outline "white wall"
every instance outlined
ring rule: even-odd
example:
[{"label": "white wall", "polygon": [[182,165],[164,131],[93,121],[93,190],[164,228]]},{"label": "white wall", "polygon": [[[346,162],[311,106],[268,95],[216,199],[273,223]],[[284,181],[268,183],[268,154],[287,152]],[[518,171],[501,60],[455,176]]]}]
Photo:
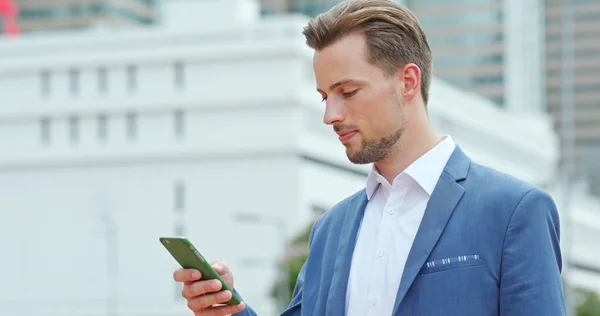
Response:
[{"label": "white wall", "polygon": [[[274,259],[279,255],[281,243],[274,227],[234,222],[234,214],[238,212],[255,213],[283,218],[291,225],[298,216],[298,160],[293,157],[240,158],[234,157],[222,160],[160,161],[141,164],[99,164],[94,166],[41,169],[5,172],[0,175],[0,193],[4,205],[10,206],[10,217],[4,219],[0,235],[5,244],[6,260],[0,261],[1,296],[0,315],[32,315],[44,312],[48,315],[63,315],[81,308],[80,313],[103,309],[111,284],[107,269],[107,252],[106,227],[101,220],[104,213],[114,217],[118,230],[114,236],[118,250],[118,292],[123,309],[167,310],[177,303],[175,298],[178,294],[170,274],[178,266],[158,242],[158,236],[176,235],[175,222],[184,223],[184,232],[209,260],[221,259],[231,264],[236,274],[240,291],[259,306],[260,300],[271,287],[274,270],[261,268],[259,275],[251,268],[244,267],[244,258]],[[184,185],[183,210],[176,210],[175,187],[178,182]]]}]

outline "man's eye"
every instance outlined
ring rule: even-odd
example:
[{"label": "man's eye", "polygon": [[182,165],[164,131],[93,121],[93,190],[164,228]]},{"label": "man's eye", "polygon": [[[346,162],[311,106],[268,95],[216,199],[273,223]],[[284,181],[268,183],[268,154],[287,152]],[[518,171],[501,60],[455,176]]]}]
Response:
[{"label": "man's eye", "polygon": [[346,92],[342,93],[343,96],[347,98],[351,97],[357,93],[358,92],[358,88],[357,90],[349,91],[351,92]]}]

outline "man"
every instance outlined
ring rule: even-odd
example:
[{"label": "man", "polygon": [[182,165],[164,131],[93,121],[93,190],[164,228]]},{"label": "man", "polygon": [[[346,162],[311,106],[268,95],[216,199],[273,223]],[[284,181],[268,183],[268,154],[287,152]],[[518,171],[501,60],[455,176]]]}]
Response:
[{"label": "man", "polygon": [[[283,315],[472,315],[549,316],[565,314],[561,277],[561,254],[559,246],[559,220],[555,204],[549,195],[531,185],[473,162],[454,143],[450,136],[438,136],[429,122],[426,109],[431,81],[432,57],[426,38],[415,16],[406,8],[385,0],[351,0],[342,3],[312,20],[304,30],[308,45],[315,50],[313,63],[318,90],[325,104],[324,123],[333,126],[351,162],[358,164],[374,163],[365,188],[340,202],[316,221],[311,232],[309,256],[298,277],[292,301]],[[238,306],[217,305],[231,298],[231,293],[210,287],[213,281],[194,282],[200,278],[198,271],[179,270],[174,273],[175,280],[186,283],[182,293],[195,315],[256,314],[243,303]],[[233,287],[233,276],[225,263],[216,263],[215,267]]]}]

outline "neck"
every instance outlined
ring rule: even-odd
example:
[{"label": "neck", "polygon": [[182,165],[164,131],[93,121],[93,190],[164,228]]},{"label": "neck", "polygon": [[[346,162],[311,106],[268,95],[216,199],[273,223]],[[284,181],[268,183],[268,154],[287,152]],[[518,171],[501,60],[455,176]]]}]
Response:
[{"label": "neck", "polygon": [[391,152],[385,159],[375,162],[374,164],[380,174],[391,184],[396,177],[415,161],[442,141],[442,137],[438,136],[426,117],[424,122],[416,120],[411,121],[407,120],[404,132],[398,142],[394,147]]}]

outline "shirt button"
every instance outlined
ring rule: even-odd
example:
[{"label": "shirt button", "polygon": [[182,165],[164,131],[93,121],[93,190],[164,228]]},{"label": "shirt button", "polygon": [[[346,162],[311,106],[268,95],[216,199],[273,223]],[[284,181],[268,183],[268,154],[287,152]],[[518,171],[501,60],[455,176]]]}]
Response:
[{"label": "shirt button", "polygon": [[391,216],[394,212],[395,211],[391,208],[388,208],[388,212]]},{"label": "shirt button", "polygon": [[376,305],[377,303],[377,298],[372,298],[371,301],[372,305]]},{"label": "shirt button", "polygon": [[377,254],[378,257],[382,257],[384,254],[385,253],[381,250],[378,250],[376,254]]}]

